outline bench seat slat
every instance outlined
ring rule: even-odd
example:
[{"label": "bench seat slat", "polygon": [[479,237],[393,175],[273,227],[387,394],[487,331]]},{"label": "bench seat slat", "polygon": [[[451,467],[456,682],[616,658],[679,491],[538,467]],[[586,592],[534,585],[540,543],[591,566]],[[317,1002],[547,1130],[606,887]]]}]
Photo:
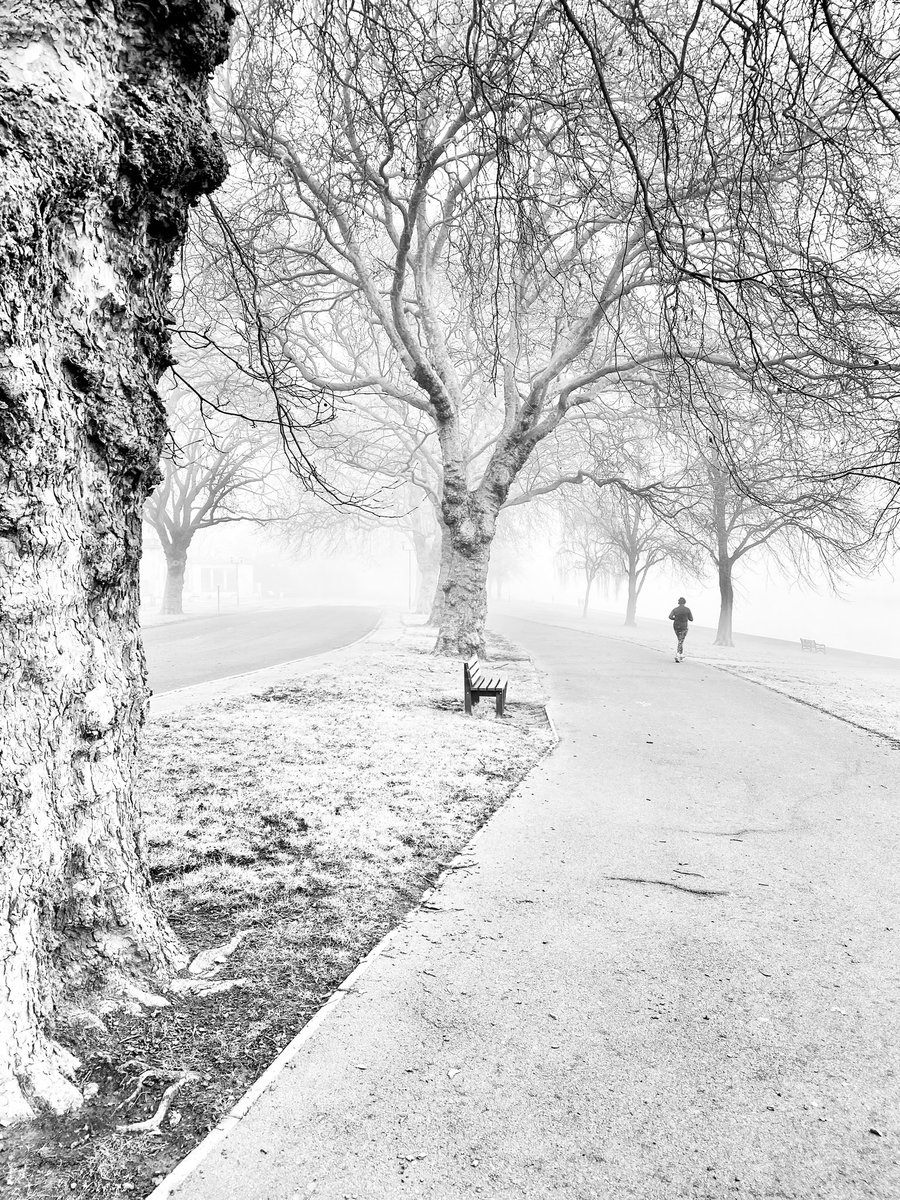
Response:
[{"label": "bench seat slat", "polygon": [[502,716],[505,703],[508,683],[507,678],[486,673],[477,656],[472,656],[464,662],[464,697],[466,712],[471,712],[472,701],[476,701],[481,697],[491,697],[495,698],[498,715]]}]

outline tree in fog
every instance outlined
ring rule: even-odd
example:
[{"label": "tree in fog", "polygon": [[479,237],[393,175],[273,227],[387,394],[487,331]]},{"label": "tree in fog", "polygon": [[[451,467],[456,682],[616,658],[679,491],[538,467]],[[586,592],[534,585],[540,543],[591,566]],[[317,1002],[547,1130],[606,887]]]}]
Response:
[{"label": "tree in fog", "polygon": [[163,479],[144,505],[144,521],[157,535],[166,560],[166,579],[161,612],[169,615],[182,614],[185,573],[191,544],[198,531],[246,520],[261,526],[289,518],[287,497],[279,482],[280,455],[271,435],[245,420],[203,415],[193,396],[177,394],[168,407],[171,443],[161,463]]},{"label": "tree in fog", "polygon": [[0,466],[0,662],[4,664],[0,772],[2,867],[0,878],[0,1125],[29,1117],[43,1105],[59,1113],[79,1105],[82,1097],[72,1081],[76,1062],[54,1037],[54,1014],[59,998],[168,975],[181,958],[180,944],[151,901],[132,786],[133,757],[148,698],[137,619],[142,504],[155,484],[166,416],[155,385],[170,360],[167,308],[171,265],[183,239],[189,204],[221,182],[226,163],[206,117],[206,78],[226,53],[229,7],[213,0],[170,6],[48,1],[42,5],[12,5],[2,18],[3,121],[0,125]]},{"label": "tree in fog", "polygon": [[[570,87],[559,71],[568,39],[557,26],[552,32],[524,10],[501,28],[477,28],[462,7],[424,9],[393,3],[375,23],[338,4],[322,27],[282,42],[264,62],[250,50],[232,88],[233,131],[258,182],[252,216],[244,198],[228,219],[238,238],[264,227],[256,242],[258,270],[279,313],[290,307],[291,351],[309,386],[339,397],[389,397],[429,419],[440,453],[441,516],[446,534],[439,648],[455,653],[482,650],[489,552],[500,509],[532,448],[600,381],[628,369],[632,359],[609,323],[614,307],[644,282],[646,233],[614,186],[603,190],[612,211],[602,222],[590,211],[585,182],[601,149],[592,149],[589,169],[567,145],[570,127],[553,112]],[[487,449],[471,461],[480,429]],[[545,74],[535,98],[524,95]]]},{"label": "tree in fog", "polygon": [[[748,556],[763,549],[788,578],[811,581],[820,577],[834,581],[844,572],[862,569],[876,560],[885,543],[870,536],[874,518],[870,502],[871,487],[850,477],[811,482],[792,477],[779,451],[776,433],[762,424],[737,430],[733,424],[728,433],[729,459],[723,454],[720,439],[701,426],[688,450],[687,466],[658,504],[658,511],[678,538],[705,557],[716,573],[720,602],[715,645],[733,646],[734,570]],[[736,473],[729,461],[739,455]]]},{"label": "tree in fog", "polygon": [[[440,460],[431,430],[420,413],[370,398],[370,404],[346,403],[340,420],[307,431],[310,454],[324,476],[339,482],[342,496],[319,488],[324,505],[305,505],[299,516],[300,541],[317,541],[308,523],[317,514],[324,522],[326,543],[342,535],[348,544],[359,544],[360,535],[381,526],[403,533],[415,555],[417,582],[414,610],[433,615],[439,590],[443,537],[440,503]],[[356,497],[352,504],[343,499],[346,494]]]},{"label": "tree in fog", "polygon": [[[896,312],[877,269],[895,250],[895,224],[882,187],[894,169],[895,133],[873,108],[873,95],[814,13],[733,17],[712,4],[620,19],[609,7],[531,2],[503,8],[390,2],[372,11],[339,1],[303,28],[293,24],[293,9],[261,3],[253,9],[228,90],[230,142],[245,160],[238,182],[208,231],[211,250],[226,236],[245,247],[240,265],[284,353],[312,391],[335,402],[391,399],[429,422],[440,450],[440,505],[448,546],[438,649],[456,653],[482,649],[488,561],[499,512],[536,448],[575,412],[607,400],[631,380],[659,374],[676,405],[694,404],[692,367],[716,360],[782,419],[785,445],[797,423],[842,421],[858,441],[858,468],[866,470],[891,427],[883,379]],[[863,11],[844,37],[868,68],[890,31]]]},{"label": "tree in fog", "polygon": [[564,537],[562,548],[565,557],[580,567],[586,582],[583,611],[586,617],[592,581],[597,577],[626,584],[625,626],[635,626],[638,601],[649,573],[667,561],[694,575],[698,573],[697,556],[690,541],[678,536],[656,512],[644,494],[613,485],[598,489],[594,484],[570,491],[561,503]]},{"label": "tree in fog", "polygon": [[616,569],[619,564],[614,549],[610,544],[606,527],[597,520],[597,506],[594,502],[595,498],[579,489],[578,493],[565,496],[560,505],[562,520],[562,536],[558,555],[565,567],[574,569],[583,577],[584,589],[582,605],[582,617],[587,617],[592,590],[596,582],[600,582],[606,590],[621,583],[621,577]]}]

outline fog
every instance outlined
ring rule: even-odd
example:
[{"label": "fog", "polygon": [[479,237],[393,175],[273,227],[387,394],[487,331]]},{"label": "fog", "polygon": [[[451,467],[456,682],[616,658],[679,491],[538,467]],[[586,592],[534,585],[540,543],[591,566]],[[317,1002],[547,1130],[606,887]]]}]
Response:
[{"label": "fog", "polygon": [[[292,554],[273,536],[248,526],[202,531],[193,542],[190,560],[195,569],[243,564],[252,580],[243,595],[222,590],[218,597],[185,585],[186,614],[241,608],[320,604],[372,604],[407,612],[416,595],[419,573],[409,539],[397,530],[383,529],[364,535],[358,548],[337,553]],[[817,588],[786,580],[762,557],[744,563],[736,580],[735,639],[745,634],[796,642],[803,636],[832,647],[900,659],[900,629],[897,619],[900,584],[885,567],[866,578],[849,578],[836,593],[823,578]],[[575,570],[561,571],[554,537],[537,534],[516,555],[512,571],[500,583],[492,576],[489,589],[489,612],[535,603],[554,604],[569,613],[581,613],[585,583]],[[649,574],[638,603],[637,621],[664,620],[679,595],[687,596],[701,638],[703,626],[714,630],[720,603],[715,578],[693,579],[661,567]],[[142,569],[143,619],[152,619],[160,604],[166,564],[154,536],[147,531]],[[625,599],[624,586],[604,588],[593,586],[588,613],[622,619]]]}]

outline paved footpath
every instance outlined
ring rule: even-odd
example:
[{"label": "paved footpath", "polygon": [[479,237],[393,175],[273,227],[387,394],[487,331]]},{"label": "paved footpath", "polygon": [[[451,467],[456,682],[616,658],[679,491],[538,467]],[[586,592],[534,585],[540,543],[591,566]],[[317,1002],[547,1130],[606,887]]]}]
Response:
[{"label": "paved footpath", "polygon": [[561,743],[484,831],[470,856],[476,867],[451,873],[429,909],[418,910],[246,1117],[175,1193],[179,1200],[364,1200],[512,1198],[839,1200],[900,1197],[898,778],[900,754],[890,743],[710,667],[585,633],[504,618],[500,630],[524,644],[547,670]]},{"label": "paved footpath", "polygon": [[150,685],[157,694],[258,670],[329,652],[362,637],[377,625],[381,612],[372,606],[310,606],[198,615],[151,624],[143,628],[142,633],[148,664]]}]

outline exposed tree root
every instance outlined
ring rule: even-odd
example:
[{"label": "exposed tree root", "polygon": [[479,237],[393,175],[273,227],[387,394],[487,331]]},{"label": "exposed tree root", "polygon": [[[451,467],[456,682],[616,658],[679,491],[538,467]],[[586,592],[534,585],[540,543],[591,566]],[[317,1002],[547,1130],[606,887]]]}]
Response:
[{"label": "exposed tree root", "polygon": [[[158,1132],[175,1096],[179,1090],[187,1084],[198,1080],[201,1076],[192,1070],[184,1073],[164,1091],[157,1109],[152,1117],[144,1121],[117,1126],[116,1131],[122,1133],[154,1133]],[[134,1099],[139,1092],[143,1081],[147,1076],[161,1074],[152,1070],[144,1073],[139,1080],[137,1089],[134,1094]]]},{"label": "exposed tree root", "polygon": [[123,993],[143,1008],[158,1009],[169,1007],[170,1003],[166,998],[142,989],[132,982],[126,981],[123,986]]},{"label": "exposed tree root", "polygon": [[[246,936],[248,931],[237,931],[230,941],[202,952],[193,959],[187,968],[192,978],[175,978],[170,980],[168,989],[177,995],[191,994],[203,997],[222,993],[245,984],[245,979],[220,980],[215,977]],[[187,1084],[201,1078],[195,1071],[184,1071],[165,1089],[155,1114],[146,1120],[117,1126],[117,1131],[123,1133],[158,1133],[177,1092]],[[124,1104],[131,1104],[138,1098],[148,1080],[155,1078],[170,1079],[175,1072],[164,1069],[149,1068],[142,1070],[136,1081],[134,1089]],[[124,990],[147,1007],[167,1006],[169,1001],[149,993],[143,992],[131,985]]]},{"label": "exposed tree root", "polygon": [[201,952],[191,961],[187,969],[191,975],[210,979],[217,975],[227,961],[248,934],[250,930],[239,930],[228,942]]},{"label": "exposed tree root", "polygon": [[180,1072],[167,1069],[145,1068],[137,1078],[134,1089],[130,1095],[121,1103],[123,1108],[133,1103],[138,1097],[143,1089],[145,1083],[151,1078],[170,1079],[174,1076],[180,1077]]},{"label": "exposed tree root", "polygon": [[[31,1120],[43,1109],[59,1115],[77,1109],[87,1096],[72,1082],[80,1062],[59,1043],[36,1035],[26,1071],[13,1060],[3,1040],[7,1030],[0,1029],[0,1127]],[[170,1007],[172,1000],[144,986],[147,978],[130,976],[118,965],[106,979],[104,994],[97,999],[97,1013],[84,1008],[74,995],[60,1001],[58,1023],[72,1031],[106,1033],[102,1017],[122,1007],[136,1014]],[[191,977],[170,978],[166,990],[173,995],[214,996],[248,984],[248,979],[217,979],[224,965],[249,932],[241,929],[227,942],[202,951],[188,964],[187,956],[169,955],[169,972],[187,967]],[[198,1077],[192,1072],[184,1072],[167,1090],[154,1117],[147,1121],[120,1127],[125,1132],[158,1132],[174,1095],[185,1084]],[[142,1071],[128,1104],[137,1098],[148,1079],[161,1077],[172,1079],[174,1072],[147,1069],[146,1063],[135,1063]]]},{"label": "exposed tree root", "polygon": [[171,991],[178,995],[189,994],[204,997],[220,994],[247,984],[248,980],[243,978],[226,980],[208,979],[185,979],[181,978],[172,980],[169,986]]},{"label": "exposed tree root", "polygon": [[247,984],[247,979],[220,979],[216,978],[229,958],[248,934],[249,930],[239,930],[228,942],[212,947],[197,954],[187,967],[190,977],[171,978],[168,984],[168,990],[175,995],[193,995],[204,997],[220,994]]}]

